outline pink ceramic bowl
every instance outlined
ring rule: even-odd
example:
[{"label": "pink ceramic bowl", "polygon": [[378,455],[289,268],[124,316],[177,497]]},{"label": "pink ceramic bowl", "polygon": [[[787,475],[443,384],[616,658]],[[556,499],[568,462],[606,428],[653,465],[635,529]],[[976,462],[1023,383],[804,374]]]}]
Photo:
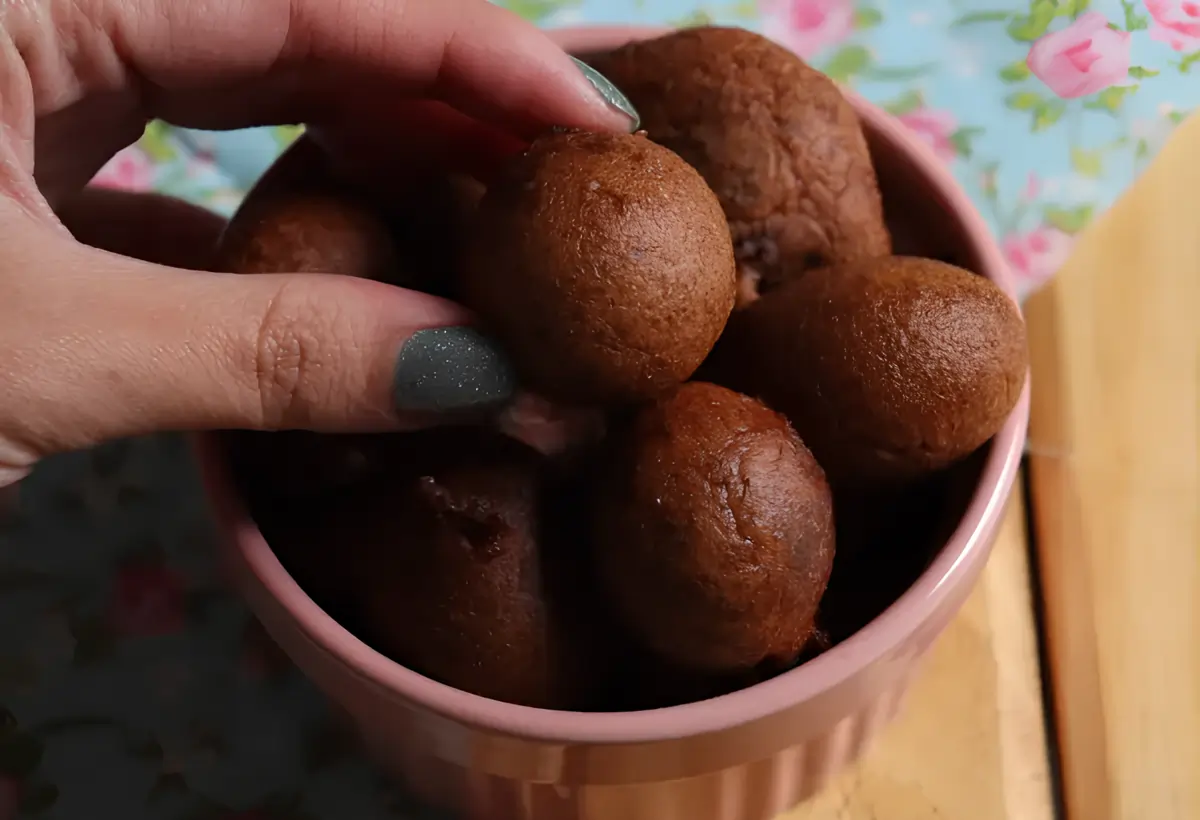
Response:
[{"label": "pink ceramic bowl", "polygon": [[[856,634],[804,665],[753,687],[707,701],[643,712],[592,714],[542,710],[493,701],[445,686],[400,666],[366,645],[323,612],[285,571],[237,496],[221,451],[212,437],[201,437],[199,449],[204,477],[237,584],[264,625],[302,670],[351,716],[373,754],[422,798],[480,820],[766,820],[802,801],[858,755],[895,712],[923,654],[964,602],[987,559],[1017,469],[1025,436],[1029,389],[993,442],[960,522],[923,574],[894,604]],[[852,96],[867,129],[899,250],[946,258],[989,277],[1013,297],[1012,281],[984,222],[943,165],[923,143],[874,106]],[[646,33],[642,30],[608,29],[562,33],[562,41],[575,52],[605,48]]]}]

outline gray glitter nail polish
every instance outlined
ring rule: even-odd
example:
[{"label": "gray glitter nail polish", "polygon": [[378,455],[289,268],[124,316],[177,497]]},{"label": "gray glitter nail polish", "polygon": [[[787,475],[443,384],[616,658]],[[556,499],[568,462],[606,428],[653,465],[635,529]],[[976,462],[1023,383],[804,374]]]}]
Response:
[{"label": "gray glitter nail polish", "polygon": [[502,405],[512,397],[517,388],[516,377],[507,359],[494,343],[478,331],[469,327],[442,327],[416,331],[402,346],[395,369],[393,395],[397,410],[404,411],[440,412],[488,408]]},{"label": "gray glitter nail polish", "polygon": [[628,117],[632,121],[629,129],[631,133],[637,131],[640,125],[640,116],[631,102],[609,79],[595,69],[572,55],[573,60],[588,81],[608,104]]}]

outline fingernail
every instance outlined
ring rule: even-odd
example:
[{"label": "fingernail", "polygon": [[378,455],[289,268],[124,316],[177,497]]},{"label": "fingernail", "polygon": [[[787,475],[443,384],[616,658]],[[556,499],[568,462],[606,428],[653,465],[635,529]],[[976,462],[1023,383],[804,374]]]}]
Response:
[{"label": "fingernail", "polygon": [[588,81],[608,105],[622,113],[631,120],[630,133],[637,131],[640,125],[640,116],[631,102],[609,79],[592,67],[572,55],[573,60]]},{"label": "fingernail", "polygon": [[403,411],[443,412],[486,408],[505,404],[517,390],[516,376],[505,356],[492,341],[473,328],[460,326],[434,328],[417,331],[402,346],[395,369],[393,394],[396,408]]}]

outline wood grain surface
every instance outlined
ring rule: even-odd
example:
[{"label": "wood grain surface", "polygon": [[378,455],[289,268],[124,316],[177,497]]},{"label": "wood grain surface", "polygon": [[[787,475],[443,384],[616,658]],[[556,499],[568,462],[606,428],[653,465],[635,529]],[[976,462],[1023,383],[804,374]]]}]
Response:
[{"label": "wood grain surface", "polygon": [[1027,304],[1034,372],[1030,441],[1032,494],[1046,613],[1046,631],[1068,820],[1197,820],[1200,816],[1200,527],[1198,523],[1198,382],[1200,368],[1200,117],[1184,123],[1136,185],[1082,237],[1068,264],[1051,285]]},{"label": "wood grain surface", "polygon": [[1020,499],[1014,496],[994,552],[978,586],[960,614],[934,646],[909,695],[900,717],[876,742],[865,758],[824,792],[779,820],[1051,820],[1053,813],[1024,520]]}]

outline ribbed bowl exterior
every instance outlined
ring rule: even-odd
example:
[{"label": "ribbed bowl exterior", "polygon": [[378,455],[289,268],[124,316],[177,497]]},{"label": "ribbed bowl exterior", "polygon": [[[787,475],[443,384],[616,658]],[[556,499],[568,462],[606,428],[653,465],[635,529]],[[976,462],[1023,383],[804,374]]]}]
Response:
[{"label": "ribbed bowl exterior", "polygon": [[397,747],[392,737],[372,737],[369,728],[362,731],[375,757],[425,802],[457,811],[470,820],[771,820],[822,789],[839,772],[860,757],[876,734],[896,715],[907,686],[905,682],[883,693],[865,708],[843,718],[831,730],[804,743],[788,747],[767,758],[701,775],[667,781],[618,785],[568,785],[512,780],[446,763],[406,744]]},{"label": "ribbed bowl exterior", "polygon": [[[310,639],[260,579],[241,551],[232,545],[224,552],[233,578],[270,633],[297,664],[353,721],[372,757],[422,801],[457,812],[466,820],[769,820],[802,802],[862,755],[883,727],[894,718],[926,651],[960,607],[984,564],[982,559],[933,613],[893,650],[860,669],[837,688],[756,721],[719,732],[641,743],[613,744],[549,742],[493,733],[468,723],[448,719],[377,686]],[[980,550],[985,556],[994,532]]]}]

